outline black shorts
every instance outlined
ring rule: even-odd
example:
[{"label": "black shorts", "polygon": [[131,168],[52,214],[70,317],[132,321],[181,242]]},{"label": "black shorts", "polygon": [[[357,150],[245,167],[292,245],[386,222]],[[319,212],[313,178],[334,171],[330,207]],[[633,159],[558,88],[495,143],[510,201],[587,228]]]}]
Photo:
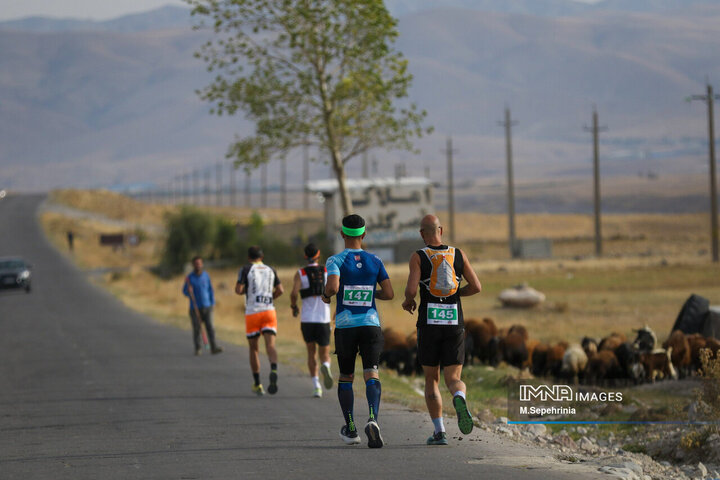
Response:
[{"label": "black shorts", "polygon": [[358,327],[335,329],[334,333],[336,354],[338,358],[338,364],[340,373],[344,375],[350,375],[354,374],[356,357],[359,352],[362,358],[363,370],[377,370],[379,364],[379,360],[384,344],[384,338],[380,327],[372,326],[362,326]]},{"label": "black shorts", "polygon": [[307,323],[303,322],[300,324],[304,340],[307,343],[316,343],[322,347],[328,346],[330,342],[330,323]]},{"label": "black shorts", "polygon": [[465,342],[464,341],[464,327],[460,326],[430,325],[418,327],[418,333],[417,337],[418,345],[418,358],[421,365],[434,367],[439,366],[458,365],[462,365],[464,361]]}]

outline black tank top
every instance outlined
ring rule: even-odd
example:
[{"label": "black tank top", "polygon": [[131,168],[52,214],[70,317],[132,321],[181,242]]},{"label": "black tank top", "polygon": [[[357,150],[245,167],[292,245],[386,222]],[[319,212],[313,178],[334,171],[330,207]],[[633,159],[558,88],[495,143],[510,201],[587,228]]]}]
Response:
[{"label": "black tank top", "polygon": [[308,279],[309,286],[299,291],[301,298],[306,298],[312,296],[318,296],[323,293],[325,284],[325,277],[326,267],[317,265],[313,266],[307,266],[302,269]]},{"label": "black tank top", "polygon": [[[458,327],[464,327],[464,322],[462,308],[459,292],[459,288],[464,269],[464,262],[462,253],[460,249],[455,248],[455,256],[453,265],[458,284],[458,289],[453,295],[442,298],[434,296],[430,293],[428,287],[432,271],[432,264],[425,252],[421,249],[416,251],[420,259],[420,305],[418,309],[418,314],[417,327],[428,325],[428,304],[457,305]],[[430,248],[438,250],[448,249],[448,245],[442,245],[438,246],[429,246]]]}]

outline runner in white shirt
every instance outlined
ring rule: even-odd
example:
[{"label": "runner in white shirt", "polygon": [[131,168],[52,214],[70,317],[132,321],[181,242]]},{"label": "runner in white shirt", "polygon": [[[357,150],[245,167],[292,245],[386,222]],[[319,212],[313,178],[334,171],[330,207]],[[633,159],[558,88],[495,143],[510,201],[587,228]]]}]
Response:
[{"label": "runner in white shirt", "polygon": [[258,245],[248,248],[248,259],[250,263],[244,266],[240,271],[235,290],[237,294],[246,296],[245,318],[246,322],[246,333],[250,349],[250,364],[254,379],[253,392],[259,395],[264,395],[264,388],[260,382],[259,339],[261,335],[264,337],[268,358],[271,365],[270,382],[267,393],[274,394],[278,391],[277,352],[275,346],[275,338],[277,334],[277,318],[273,300],[283,294],[283,288],[274,269],[263,263],[264,254]]},{"label": "runner in white shirt", "polygon": [[[314,389],[313,397],[322,397],[322,390],[318,374],[318,364],[316,358],[316,351],[321,362],[320,372],[322,373],[325,388],[330,389],[334,383],[330,370],[330,306],[322,301],[321,297],[327,280],[327,268],[318,264],[320,251],[314,244],[310,243],[304,249],[305,257],[308,262],[307,266],[297,271],[294,277],[293,289],[290,295],[291,306],[294,317],[301,316],[301,330],[307,347],[309,372],[313,382]],[[298,294],[302,300],[302,311],[297,307]]]}]

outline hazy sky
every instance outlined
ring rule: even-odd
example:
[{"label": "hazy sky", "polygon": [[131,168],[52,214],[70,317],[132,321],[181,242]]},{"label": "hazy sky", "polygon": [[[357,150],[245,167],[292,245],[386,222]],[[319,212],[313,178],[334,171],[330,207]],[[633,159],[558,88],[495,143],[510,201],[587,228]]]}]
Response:
[{"label": "hazy sky", "polygon": [[151,10],[168,4],[177,5],[188,5],[180,0],[1,0],[0,19],[13,19],[22,17],[38,15],[45,16],[103,20],[112,18],[126,14]]},{"label": "hazy sky", "polygon": [[[86,19],[103,20],[127,14],[151,10],[167,4],[180,5],[187,5],[181,0],[1,0],[0,5],[0,19],[5,20],[37,15],[44,16]],[[590,3],[598,0],[574,0]]]}]

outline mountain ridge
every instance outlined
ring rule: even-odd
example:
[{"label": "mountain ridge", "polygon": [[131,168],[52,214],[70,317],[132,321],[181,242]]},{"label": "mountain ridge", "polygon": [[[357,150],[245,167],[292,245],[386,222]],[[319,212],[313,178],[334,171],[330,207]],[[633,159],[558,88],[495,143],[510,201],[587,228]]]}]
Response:
[{"label": "mountain ridge", "polygon": [[[720,7],[704,6],[701,11],[669,16],[652,13],[605,12],[592,16],[555,18],[471,10],[445,9],[409,14],[401,19],[398,47],[409,60],[415,80],[409,97],[429,113],[428,124],[434,125],[437,133],[417,143],[424,153],[419,158],[402,152],[376,152],[382,159],[380,174],[392,175],[395,162],[405,162],[418,168],[439,162],[438,146],[452,133],[461,151],[455,164],[459,174],[502,178],[504,166],[504,131],[497,125],[507,104],[520,122],[513,131],[520,179],[575,175],[587,168],[590,153],[588,135],[581,127],[589,122],[593,104],[610,130],[601,136],[604,172],[611,175],[633,175],[639,170],[656,171],[663,175],[706,172],[704,107],[682,102],[689,94],[702,93],[705,74],[720,79]],[[226,148],[236,134],[248,134],[252,127],[240,116],[219,118],[208,115],[209,105],[200,101],[194,92],[210,81],[204,65],[192,56],[208,33],[185,30],[23,32],[0,28],[0,185],[41,190],[58,186],[103,186],[144,181],[163,181],[224,159]],[[327,167],[318,164],[314,172],[326,176]],[[291,162],[289,172],[299,178],[299,168]],[[360,167],[351,162],[351,174]]]}]

